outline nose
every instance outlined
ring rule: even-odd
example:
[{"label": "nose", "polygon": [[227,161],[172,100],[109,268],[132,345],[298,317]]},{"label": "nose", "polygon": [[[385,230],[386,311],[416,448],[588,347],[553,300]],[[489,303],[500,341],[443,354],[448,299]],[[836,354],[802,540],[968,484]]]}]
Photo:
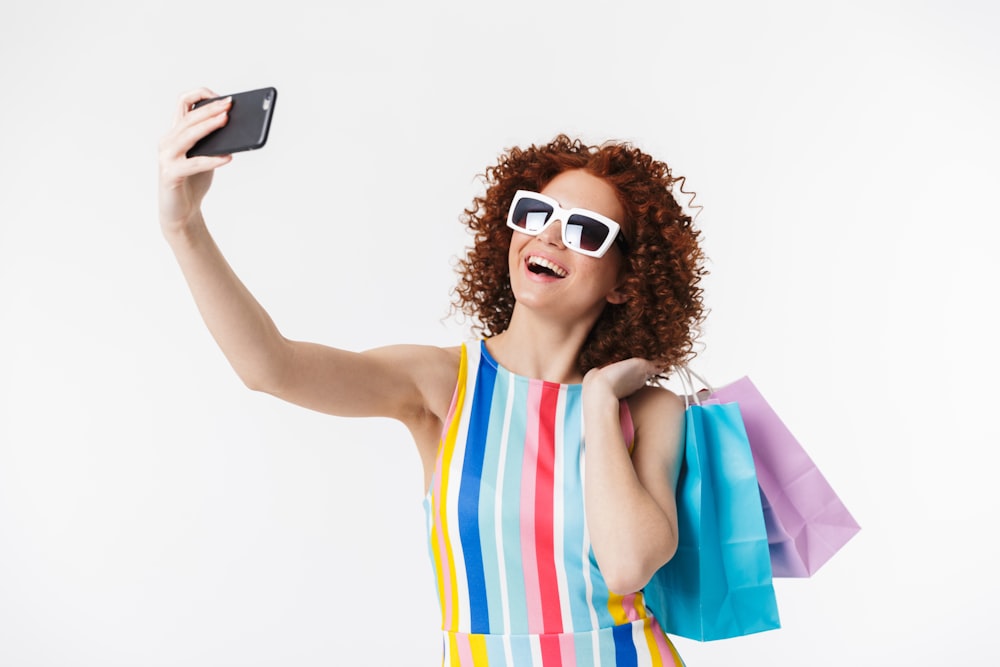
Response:
[{"label": "nose", "polygon": [[562,247],[562,229],[563,221],[558,218],[553,220],[538,234],[538,238],[545,243],[551,245]]}]

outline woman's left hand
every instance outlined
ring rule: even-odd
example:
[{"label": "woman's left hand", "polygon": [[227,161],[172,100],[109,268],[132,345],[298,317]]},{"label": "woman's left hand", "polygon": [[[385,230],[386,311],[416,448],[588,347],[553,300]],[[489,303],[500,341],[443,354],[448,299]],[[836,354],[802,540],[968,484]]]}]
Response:
[{"label": "woman's left hand", "polygon": [[659,373],[660,369],[652,362],[645,359],[633,357],[598,368],[592,369],[586,373],[583,382],[584,395],[607,392],[617,400],[628,397],[646,385],[649,379]]}]

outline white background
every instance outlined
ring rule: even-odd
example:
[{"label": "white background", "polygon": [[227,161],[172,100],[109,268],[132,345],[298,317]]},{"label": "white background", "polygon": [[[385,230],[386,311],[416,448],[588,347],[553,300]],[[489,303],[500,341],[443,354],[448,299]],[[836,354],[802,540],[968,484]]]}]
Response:
[{"label": "white background", "polygon": [[468,240],[457,219],[480,186],[475,177],[506,147],[546,141],[562,130],[590,141],[629,139],[673,166],[697,192],[709,268],[705,349],[694,367],[719,384],[748,373],[798,436],[864,529],[812,579],[776,582],[784,629],[724,643],[676,642],[689,665],[997,665],[997,447],[997,270],[998,11],[994,2],[491,2],[186,2],[6,3],[0,23],[0,464],[0,666],[433,665],[439,661],[438,610],[425,546],[420,463],[403,427],[389,421],[357,422],[318,415],[243,388],[209,337],[156,225],[156,150],[181,92],[204,84],[221,93],[272,85],[280,92],[269,144],[221,170],[204,209],[230,262],[288,336],[358,349],[399,341],[451,345],[468,336],[465,326],[446,319],[455,258]]}]

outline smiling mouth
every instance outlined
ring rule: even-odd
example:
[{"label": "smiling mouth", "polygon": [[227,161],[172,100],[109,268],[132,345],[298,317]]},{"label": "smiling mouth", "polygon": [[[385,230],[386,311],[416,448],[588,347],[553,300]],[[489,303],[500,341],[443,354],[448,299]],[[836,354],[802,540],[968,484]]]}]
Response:
[{"label": "smiling mouth", "polygon": [[567,274],[566,270],[554,263],[542,257],[534,256],[527,257],[527,267],[533,273],[540,275],[544,275],[559,278],[565,278]]}]

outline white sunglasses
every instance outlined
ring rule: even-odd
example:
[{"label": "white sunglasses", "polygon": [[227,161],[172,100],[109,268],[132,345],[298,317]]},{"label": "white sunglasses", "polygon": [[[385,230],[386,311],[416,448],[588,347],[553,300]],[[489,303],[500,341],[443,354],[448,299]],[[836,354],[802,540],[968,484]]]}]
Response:
[{"label": "white sunglasses", "polygon": [[622,245],[623,253],[626,247],[624,239],[620,233],[620,224],[598,213],[583,208],[563,209],[556,200],[539,193],[519,189],[514,197],[508,213],[507,226],[517,231],[534,236],[540,235],[554,220],[562,220],[562,242],[567,248],[584,255],[598,258],[603,256],[614,242],[618,242]]}]

